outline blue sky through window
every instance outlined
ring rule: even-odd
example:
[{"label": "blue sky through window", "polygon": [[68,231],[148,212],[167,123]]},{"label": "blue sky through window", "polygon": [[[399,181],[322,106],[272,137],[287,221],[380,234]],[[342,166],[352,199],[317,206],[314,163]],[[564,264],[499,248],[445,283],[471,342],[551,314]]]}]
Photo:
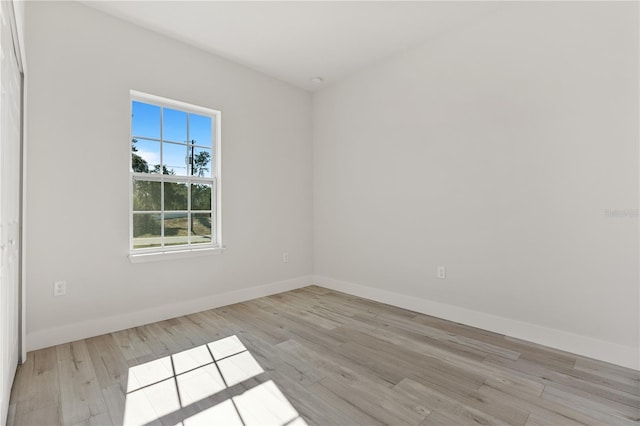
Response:
[{"label": "blue sky through window", "polygon": [[190,129],[190,139],[195,141],[195,145],[211,146],[212,136],[212,118],[195,114],[190,114],[189,121]]},{"label": "blue sky through window", "polygon": [[163,108],[163,139],[173,141],[185,143],[187,140],[187,112],[179,111],[168,108]]},{"label": "blue sky through window", "polygon": [[147,104],[141,102],[133,101],[132,106],[132,134],[136,136],[160,139],[160,107],[158,106]]},{"label": "blue sky through window", "polygon": [[145,139],[162,139],[162,150],[163,164],[169,171],[173,171],[177,175],[187,176],[191,171],[189,165],[191,155],[195,156],[204,151],[210,154],[210,162],[205,167],[209,170],[204,170],[203,177],[211,177],[213,171],[212,167],[213,153],[211,149],[190,146],[194,144],[212,148],[213,129],[211,117],[186,112],[136,101],[132,101],[132,134],[137,140],[136,146],[138,155],[148,163],[151,172],[157,164],[161,164],[160,142]]}]

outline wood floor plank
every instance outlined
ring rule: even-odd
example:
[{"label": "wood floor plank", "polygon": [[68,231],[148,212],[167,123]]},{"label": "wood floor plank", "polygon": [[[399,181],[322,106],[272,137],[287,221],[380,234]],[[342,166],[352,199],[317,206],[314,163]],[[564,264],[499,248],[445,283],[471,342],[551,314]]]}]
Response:
[{"label": "wood floor plank", "polygon": [[129,360],[152,354],[152,350],[151,349],[138,334],[136,329],[133,328],[112,333],[112,335],[118,344],[123,355],[126,360]]},{"label": "wood floor plank", "polygon": [[374,363],[376,357],[385,355],[389,360],[393,359],[396,368],[404,367],[400,372],[403,377],[414,373],[414,369],[418,369],[434,379],[438,378],[442,383],[446,383],[452,386],[460,386],[478,389],[484,381],[484,377],[474,372],[465,371],[457,366],[412,350],[403,346],[401,351],[397,345],[391,344],[372,336],[343,328],[334,332],[341,332],[349,341],[344,345],[353,348],[365,348],[366,356],[371,357]]},{"label": "wood floor plank", "polygon": [[110,426],[114,425],[108,413],[100,413],[102,414],[93,415],[88,419],[84,421],[78,423],[74,426]]},{"label": "wood floor plank", "polygon": [[427,384],[434,390],[440,394],[457,401],[465,406],[470,407],[512,425],[524,425],[530,413],[520,407],[505,403],[504,401],[481,393],[477,390],[473,389],[457,387],[449,387],[432,384],[428,382],[424,382],[420,384]]},{"label": "wood floor plank", "polygon": [[373,417],[354,405],[349,401],[342,398],[331,391],[319,383],[314,383],[309,389],[315,398],[319,398],[322,402],[328,406],[330,412],[336,413],[336,411],[346,418],[343,420],[318,424],[342,424],[369,425],[384,425],[381,420]]},{"label": "wood floor plank", "polygon": [[533,396],[516,392],[505,391],[485,385],[478,391],[482,395],[493,396],[494,399],[498,399],[511,406],[520,407],[521,410],[530,412],[530,414],[536,414],[538,418],[553,420],[552,424],[573,425],[577,424],[594,425],[600,425],[602,421],[588,415],[581,411],[560,403],[552,399],[544,399],[539,396]]},{"label": "wood floor plank", "polygon": [[107,407],[107,410],[113,422],[114,426],[123,424],[124,420],[126,393],[118,384],[108,386],[102,389],[103,398]]},{"label": "wood floor plank", "polygon": [[122,391],[126,393],[128,374],[128,365],[122,354],[118,349],[118,345],[112,335],[103,335],[85,340],[86,345],[99,386],[103,389],[113,385],[119,386]]},{"label": "wood floor plank", "polygon": [[430,424],[434,423],[439,424],[462,424],[499,425],[508,425],[505,421],[501,420],[451,397],[411,379],[405,379],[393,388],[401,394],[412,395],[417,395],[423,400],[423,404],[430,410],[437,413],[429,420],[430,415],[424,420],[428,420],[424,424]]},{"label": "wood floor plank", "polygon": [[11,396],[11,400],[15,407],[15,424],[22,424],[24,418],[29,418],[28,412],[38,410],[42,412],[55,413],[59,414],[58,407],[60,403],[60,391],[56,349],[52,347],[30,352],[25,363],[19,366],[14,383]]},{"label": "wood floor plank", "polygon": [[62,420],[62,415],[60,406],[56,404],[57,405],[48,405],[18,414],[17,412],[14,421],[16,425],[35,426],[33,425],[42,426],[51,426],[64,424]]},{"label": "wood floor plank", "polygon": [[416,322],[414,317],[408,319],[404,319],[384,313],[376,317],[376,320],[384,321],[393,324],[402,329],[411,329],[433,339],[445,342],[449,342],[459,346],[472,348],[488,354],[492,354],[514,360],[517,360],[520,356],[520,352],[514,351],[477,338],[471,338],[466,336],[462,336],[422,324]]},{"label": "wood floor plank", "polygon": [[422,407],[412,408],[402,401],[400,395],[382,386],[377,387],[370,384],[357,380],[351,380],[337,375],[333,375],[323,379],[319,384],[344,400],[357,407],[368,415],[381,421],[387,424],[409,424],[413,425],[418,424],[430,413]]},{"label": "wood floor plank", "polygon": [[451,370],[462,369],[464,377],[477,377],[478,383],[487,376],[498,379],[502,378],[514,382],[518,382],[523,386],[527,386],[538,389],[538,394],[540,393],[543,386],[538,383],[518,376],[514,374],[506,374],[505,370],[495,368],[481,362],[485,357],[485,355],[477,356],[466,351],[460,351],[447,345],[443,346],[436,341],[413,332],[408,332],[400,328],[384,326],[373,331],[375,337],[400,348],[422,354],[425,358],[431,358],[451,366]]},{"label": "wood floor plank", "polygon": [[626,379],[631,382],[640,383],[640,371],[614,365],[596,360],[579,357],[576,361],[574,368],[594,373],[598,373],[613,380],[621,381]]},{"label": "wood floor plank", "polygon": [[148,324],[141,327],[149,337],[149,345],[153,354],[157,356],[162,356],[180,352],[184,348],[176,340],[174,335],[168,332],[168,327],[164,322],[158,323]]},{"label": "wood floor plank", "polygon": [[366,415],[356,408],[343,401],[336,397],[332,398],[318,390],[318,386],[317,382],[308,386],[294,380],[289,376],[280,372],[280,370],[276,370],[269,373],[275,382],[296,408],[301,416],[309,423],[321,426],[326,425],[342,425],[355,424],[372,425],[381,424],[374,419]]},{"label": "wood floor plank", "polygon": [[485,420],[478,417],[470,417],[462,416],[455,412],[447,412],[433,411],[419,426],[446,426],[470,424],[479,425],[507,425],[507,424],[499,421],[495,422],[488,422]]},{"label": "wood floor plank", "polygon": [[282,311],[293,315],[305,321],[310,322],[328,330],[331,330],[342,325],[342,322],[335,321],[320,315],[316,314],[310,306],[306,304],[299,303],[296,298],[283,293],[283,294],[265,298],[265,301],[272,302]]},{"label": "wood floor plank", "polygon": [[619,390],[607,384],[603,385],[600,378],[588,380],[578,377],[581,374],[576,374],[573,369],[567,370],[563,367],[557,367],[553,369],[546,365],[536,363],[526,359],[521,359],[514,362],[512,361],[489,357],[484,361],[488,363],[499,364],[507,368],[527,373],[533,377],[537,377],[543,384],[563,385],[575,389],[576,391],[589,393],[595,398],[600,398],[608,400],[614,403],[624,404],[637,409],[640,408],[640,397],[629,393],[624,390]]},{"label": "wood floor plank", "polygon": [[640,423],[640,409],[598,398],[595,398],[591,395],[578,391],[574,389],[558,385],[547,385],[542,395],[542,399],[550,399],[556,401],[561,401],[568,406],[578,410],[581,410],[589,415],[598,419],[604,422],[609,422],[613,424],[636,424]]},{"label": "wood floor plank", "polygon": [[102,395],[91,359],[85,341],[78,341],[56,347],[60,386],[60,402],[64,423],[71,425],[87,421],[92,417],[108,412]]},{"label": "wood floor plank", "polygon": [[[389,324],[376,318],[368,319],[369,323],[378,324],[376,331],[381,337],[391,340],[404,340],[412,343],[412,345],[419,344],[429,345],[430,349],[427,353],[431,353],[431,349],[438,348],[449,354],[453,355],[457,354],[465,358],[470,358],[478,360],[484,360],[488,354],[484,351],[466,346],[461,346],[457,344],[430,337],[423,333],[420,327],[409,329],[399,326]],[[355,316],[354,320],[359,320],[363,317]]]},{"label": "wood floor plank", "polygon": [[545,426],[554,425],[573,426],[580,425],[580,423],[571,422],[564,418],[553,413],[547,413],[546,415],[542,415],[536,412],[537,413],[531,413],[529,417],[525,426]]},{"label": "wood floor plank", "polygon": [[150,354],[164,355],[177,352],[178,352],[189,345],[180,343],[184,343],[182,339],[186,340],[182,334],[172,331],[172,328],[179,323],[176,319],[172,319],[150,324],[147,324],[141,327],[144,331],[145,336],[149,339],[150,347],[149,345]]},{"label": "wood floor plank", "polygon": [[26,362],[18,368],[10,400],[9,426],[74,425],[119,425],[128,422],[148,425],[187,424],[193,419],[209,419],[209,423],[242,424],[240,411],[256,420],[246,409],[257,409],[260,416],[284,416],[281,423],[319,425],[507,425],[636,425],[640,426],[640,372],[490,332],[316,286],[304,288],[176,318],[29,353]]},{"label": "wood floor plank", "polygon": [[572,354],[513,338],[496,333],[461,324],[430,316],[421,314],[417,314],[413,320],[420,323],[445,331],[462,336],[492,344],[496,346],[503,347],[517,352],[529,354],[534,358],[536,354],[541,358],[553,356],[556,360],[556,364],[561,363],[567,366],[571,366],[575,363],[576,359]]},{"label": "wood floor plank", "polygon": [[322,352],[318,352],[311,349],[306,345],[298,341],[292,339],[277,345],[279,349],[288,354],[295,359],[304,360],[314,371],[319,380],[330,375],[353,375],[351,376],[362,375],[372,379],[376,384],[391,388],[392,384],[380,378],[369,370],[358,364],[341,359],[339,361],[334,357],[330,357],[324,356]]},{"label": "wood floor plank", "polygon": [[576,376],[579,374],[586,380],[598,380],[599,383],[605,384],[615,389],[624,389],[629,393],[633,395],[640,396],[640,371],[636,374],[635,378],[631,375],[625,372],[623,373],[616,373],[609,370],[603,369],[597,364],[584,364],[580,363],[581,359],[578,359],[573,369],[573,371]]},{"label": "wood floor plank", "polygon": [[[320,316],[333,321],[341,325],[347,324],[352,322],[353,314],[350,314],[341,307],[331,302],[326,301],[324,297],[316,296],[310,296],[309,294],[297,292],[289,292],[291,300],[295,301],[300,308],[308,310]],[[365,326],[367,323],[363,323]]]}]

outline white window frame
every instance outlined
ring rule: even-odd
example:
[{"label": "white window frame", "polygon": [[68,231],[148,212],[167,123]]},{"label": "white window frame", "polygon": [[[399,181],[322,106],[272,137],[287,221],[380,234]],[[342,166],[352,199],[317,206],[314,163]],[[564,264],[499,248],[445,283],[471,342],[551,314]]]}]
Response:
[{"label": "white window frame", "polygon": [[[134,263],[173,258],[179,258],[218,253],[225,249],[222,245],[222,225],[221,202],[222,197],[221,182],[221,111],[193,105],[171,99],[131,90],[129,104],[130,110],[135,101],[211,117],[214,124],[214,140],[211,147],[212,151],[212,177],[166,175],[161,173],[143,173],[133,171],[131,165],[132,160],[131,149],[129,149],[128,162],[130,173],[128,184],[129,188],[129,259]],[[188,189],[188,216],[190,221],[191,206],[190,183],[210,183],[212,187],[212,204],[211,209],[213,238],[211,243],[203,243],[173,246],[164,246],[164,182],[186,182]],[[139,178],[143,180],[161,182],[161,188],[162,210],[150,212],[161,214],[161,230],[162,246],[158,247],[134,249],[133,226],[133,178]],[[142,136],[132,134],[132,120],[129,124],[129,147],[134,136]],[[161,132],[160,139],[146,138],[143,139],[158,140],[162,151],[163,142],[162,133],[162,113],[161,116]],[[161,154],[161,172],[163,163]]]}]

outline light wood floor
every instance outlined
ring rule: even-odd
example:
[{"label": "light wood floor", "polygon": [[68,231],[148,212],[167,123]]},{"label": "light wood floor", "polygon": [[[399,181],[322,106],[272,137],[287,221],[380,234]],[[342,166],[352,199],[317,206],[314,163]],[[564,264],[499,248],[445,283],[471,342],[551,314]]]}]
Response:
[{"label": "light wood floor", "polygon": [[313,286],[306,288],[28,353],[27,362],[19,368],[10,402],[9,425],[92,425],[132,423],[151,424],[244,424],[317,425],[387,424],[438,425],[479,424],[545,425],[640,425],[640,376],[638,372],[398,308]]}]

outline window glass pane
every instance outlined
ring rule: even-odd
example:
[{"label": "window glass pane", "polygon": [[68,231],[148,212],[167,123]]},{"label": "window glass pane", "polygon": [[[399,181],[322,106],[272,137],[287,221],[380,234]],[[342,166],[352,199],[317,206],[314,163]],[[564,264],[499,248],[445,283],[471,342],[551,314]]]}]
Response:
[{"label": "window glass pane", "polygon": [[211,184],[192,184],[191,189],[191,210],[212,210],[211,201]]},{"label": "window glass pane", "polygon": [[188,147],[188,154],[187,158],[188,162],[188,167],[191,172],[191,175],[203,177],[211,177],[212,171],[212,151],[213,150],[195,147]]},{"label": "window glass pane", "polygon": [[215,114],[209,115],[204,109],[202,113],[193,113],[181,110],[170,102],[157,101],[145,101],[131,100],[131,184],[132,249],[161,248],[167,246],[183,246],[209,244],[216,240],[215,232],[216,214],[213,206],[216,196],[215,180],[217,152],[215,148],[217,123]]},{"label": "window glass pane", "polygon": [[186,176],[187,174],[186,160],[187,154],[187,149],[186,145],[167,143],[163,143],[163,159],[164,163],[163,174]]},{"label": "window glass pane", "polygon": [[140,179],[133,179],[133,207],[134,211],[157,211],[161,210],[161,182],[138,180]]},{"label": "window glass pane", "polygon": [[136,101],[132,101],[132,135],[135,136],[160,139],[160,107]]},{"label": "window glass pane", "polygon": [[189,119],[189,134],[190,142],[197,144],[195,145],[212,146],[212,118],[195,114],[190,114]]},{"label": "window glass pane", "polygon": [[187,210],[187,183],[180,183],[164,182],[164,211],[177,210]]},{"label": "window glass pane", "polygon": [[182,111],[175,110],[168,108],[163,108],[163,140],[170,140],[185,143],[187,142],[187,113]]},{"label": "window glass pane", "polygon": [[191,244],[208,243],[212,243],[212,222],[211,213],[192,213],[191,217],[192,222],[191,229]]},{"label": "window glass pane", "polygon": [[164,228],[165,242],[165,246],[180,245],[184,245],[188,244],[188,213],[165,213]]},{"label": "window glass pane", "polygon": [[134,213],[133,218],[133,245],[135,249],[161,246],[161,214]]},{"label": "window glass pane", "polygon": [[159,142],[142,139],[132,139],[132,160],[131,169],[133,172],[146,173],[159,173],[160,155],[160,144]]}]

